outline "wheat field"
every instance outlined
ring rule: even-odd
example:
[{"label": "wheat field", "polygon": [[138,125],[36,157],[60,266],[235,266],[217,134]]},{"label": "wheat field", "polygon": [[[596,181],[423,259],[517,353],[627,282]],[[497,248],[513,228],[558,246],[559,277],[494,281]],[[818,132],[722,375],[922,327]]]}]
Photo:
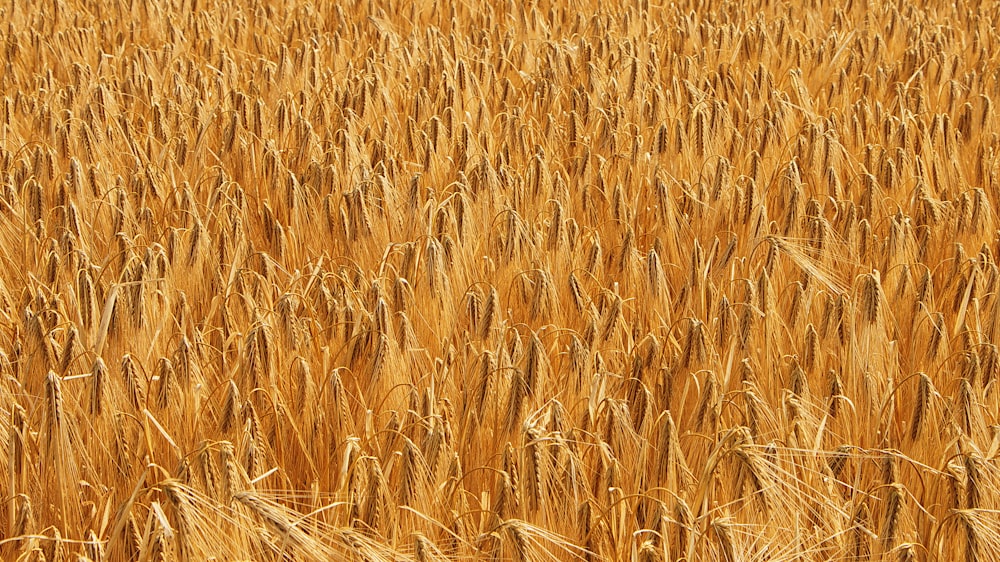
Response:
[{"label": "wheat field", "polygon": [[30,561],[345,560],[936,561],[1000,560],[1000,353],[999,124],[991,99],[1000,96],[1000,4],[893,1],[729,2],[398,1],[48,0],[0,6],[0,259],[0,559]]}]

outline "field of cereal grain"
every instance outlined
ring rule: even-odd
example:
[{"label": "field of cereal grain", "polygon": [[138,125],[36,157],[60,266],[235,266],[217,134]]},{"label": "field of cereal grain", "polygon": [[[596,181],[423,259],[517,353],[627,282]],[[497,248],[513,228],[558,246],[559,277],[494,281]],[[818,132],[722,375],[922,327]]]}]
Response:
[{"label": "field of cereal grain", "polygon": [[992,99],[1000,96],[1000,4],[891,1],[564,1],[49,0],[0,6],[0,531],[0,559],[24,561],[352,560],[929,561],[1000,560],[1000,265],[1000,123]]}]

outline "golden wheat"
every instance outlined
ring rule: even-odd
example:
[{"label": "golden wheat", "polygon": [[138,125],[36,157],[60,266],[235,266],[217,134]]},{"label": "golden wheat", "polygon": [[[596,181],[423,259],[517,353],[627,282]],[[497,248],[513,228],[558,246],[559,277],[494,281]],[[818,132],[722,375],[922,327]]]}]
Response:
[{"label": "golden wheat", "polygon": [[893,2],[866,4],[683,1],[679,3],[303,2],[54,2],[1,8],[0,212],[0,558],[9,560],[449,560],[991,560],[1000,558],[1000,428],[998,175],[1000,6]]}]

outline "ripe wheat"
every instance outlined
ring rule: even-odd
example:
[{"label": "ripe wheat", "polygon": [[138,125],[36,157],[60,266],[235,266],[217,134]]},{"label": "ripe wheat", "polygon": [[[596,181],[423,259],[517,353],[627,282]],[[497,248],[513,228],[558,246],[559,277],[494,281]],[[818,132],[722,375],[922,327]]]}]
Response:
[{"label": "ripe wheat", "polygon": [[1000,558],[999,297],[1000,122],[993,113],[1000,90],[1000,6],[927,3],[629,2],[256,2],[54,2],[0,8],[4,61],[0,76],[0,488],[0,558],[7,560],[504,560],[991,560]]}]

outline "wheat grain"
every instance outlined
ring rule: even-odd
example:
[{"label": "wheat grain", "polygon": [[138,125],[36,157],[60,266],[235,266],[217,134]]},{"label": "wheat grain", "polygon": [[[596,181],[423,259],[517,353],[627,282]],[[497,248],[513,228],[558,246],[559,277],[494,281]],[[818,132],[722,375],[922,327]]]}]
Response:
[{"label": "wheat grain", "polygon": [[996,191],[992,12],[914,5],[649,5],[546,4],[519,11],[474,0],[471,4],[245,6],[155,1],[95,12],[65,1],[2,11],[5,96],[0,107],[0,210],[5,263],[0,274],[0,440],[8,481],[0,558],[175,559],[603,559],[997,559],[995,478],[998,351]]}]

